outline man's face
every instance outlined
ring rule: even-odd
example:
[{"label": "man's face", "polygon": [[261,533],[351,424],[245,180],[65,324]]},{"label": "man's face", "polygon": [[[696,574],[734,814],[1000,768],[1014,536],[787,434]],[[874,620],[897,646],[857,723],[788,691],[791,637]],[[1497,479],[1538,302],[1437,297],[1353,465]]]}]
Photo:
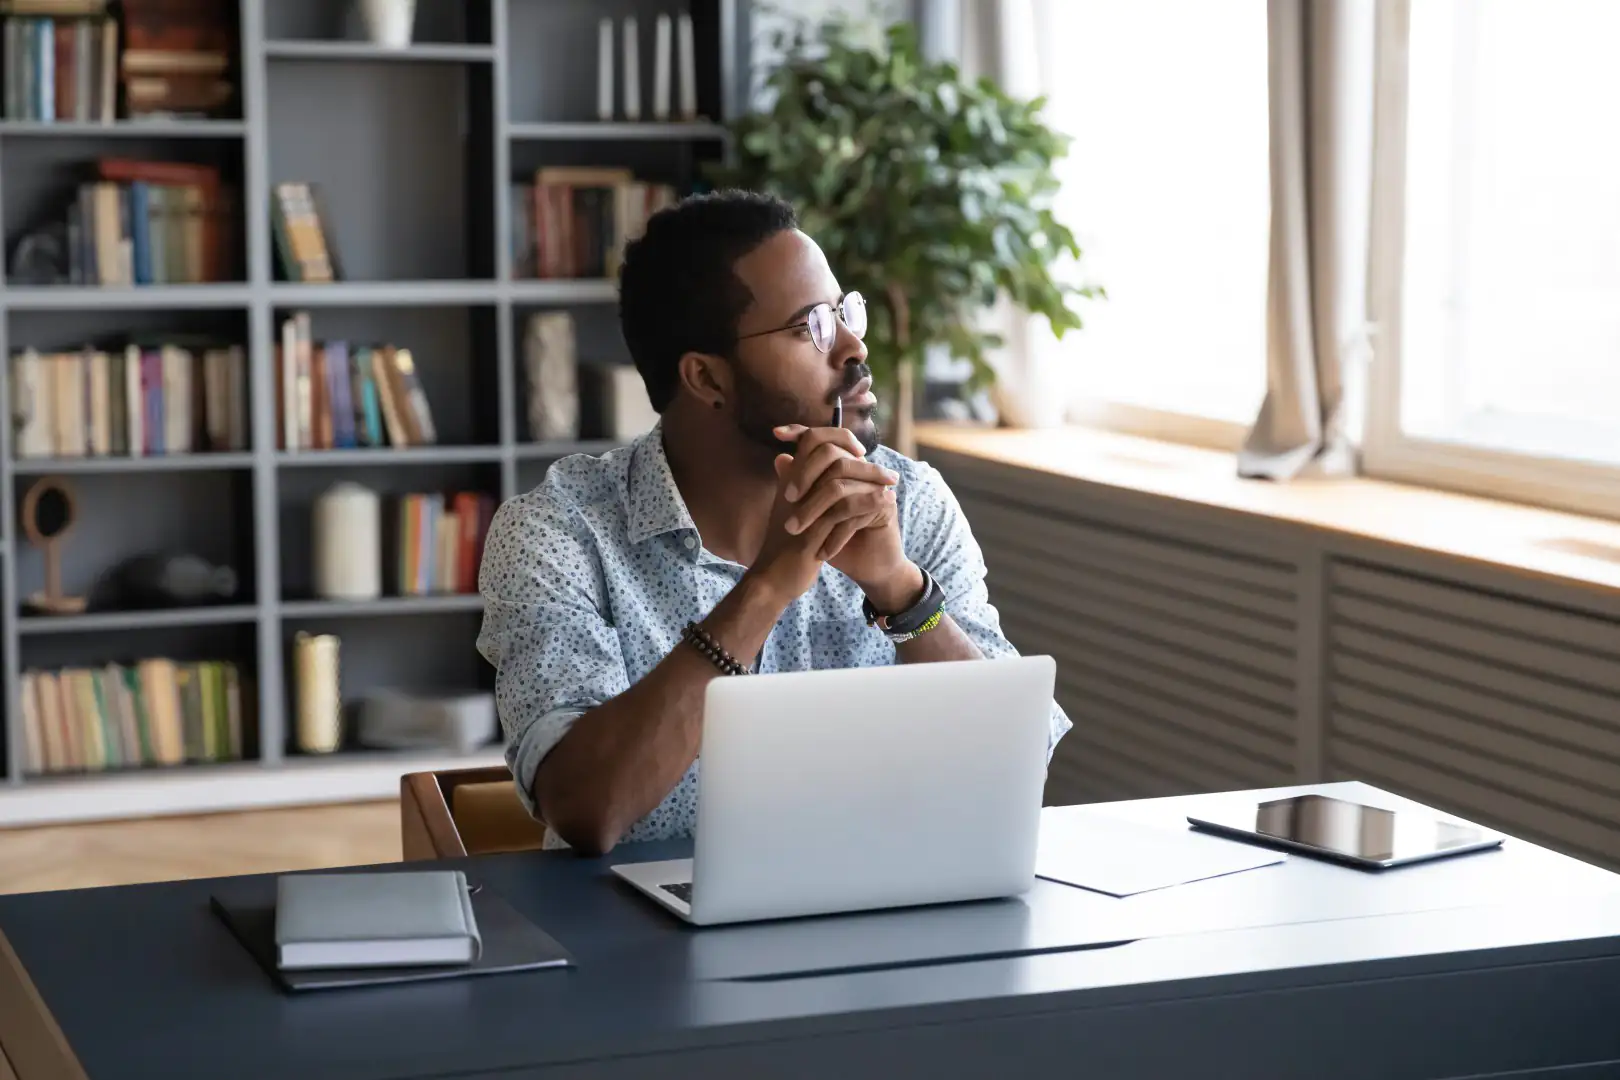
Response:
[{"label": "man's face", "polygon": [[[843,294],[820,248],[805,234],[796,230],[779,233],[737,262],[735,272],[752,294],[754,302],[739,322],[736,361],[736,416],[745,436],[775,451],[791,452],[793,446],[776,439],[772,429],[785,424],[828,426],[836,401],[843,399],[845,425],[870,452],[880,444],[874,416],[876,405],[865,346],[844,322],[840,311]],[[828,352],[819,350],[805,321],[818,303],[832,306],[835,331]]]}]

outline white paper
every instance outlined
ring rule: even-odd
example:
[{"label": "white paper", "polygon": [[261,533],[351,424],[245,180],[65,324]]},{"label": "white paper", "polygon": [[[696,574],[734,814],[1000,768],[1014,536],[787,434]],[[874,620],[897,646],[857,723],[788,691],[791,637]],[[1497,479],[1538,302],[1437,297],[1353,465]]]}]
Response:
[{"label": "white paper", "polygon": [[1069,811],[1063,814],[1043,813],[1038,844],[1036,874],[1046,879],[1119,897],[1124,897],[1285,862],[1285,854],[1187,829],[1150,826],[1110,816]]}]

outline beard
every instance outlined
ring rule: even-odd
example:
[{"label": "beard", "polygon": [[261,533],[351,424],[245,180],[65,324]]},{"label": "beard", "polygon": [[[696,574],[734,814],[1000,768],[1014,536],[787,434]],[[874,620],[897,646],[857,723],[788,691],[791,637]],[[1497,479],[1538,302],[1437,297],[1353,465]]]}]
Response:
[{"label": "beard", "polygon": [[[827,399],[825,406],[810,414],[798,399],[787,393],[770,389],[759,382],[740,365],[734,364],[737,403],[736,408],[737,427],[745,438],[769,450],[773,456],[780,453],[795,454],[796,443],[778,438],[773,432],[777,426],[796,424],[812,427],[828,427],[835,401],[871,373],[866,364],[851,364],[846,367],[844,380],[836,393]],[[869,456],[881,443],[881,435],[872,409],[845,410],[844,422]]]}]

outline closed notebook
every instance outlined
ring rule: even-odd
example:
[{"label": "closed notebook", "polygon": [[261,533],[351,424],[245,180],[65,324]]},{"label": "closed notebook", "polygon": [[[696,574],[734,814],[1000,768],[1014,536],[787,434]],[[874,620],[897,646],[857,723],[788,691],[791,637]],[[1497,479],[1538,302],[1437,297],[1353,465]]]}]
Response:
[{"label": "closed notebook", "polygon": [[277,879],[275,939],[278,967],[286,970],[473,963],[481,953],[482,944],[465,874],[457,870],[288,874]]},{"label": "closed notebook", "polygon": [[[395,964],[308,968],[281,967],[276,935],[279,883],[287,878],[325,875],[295,874],[284,877],[254,876],[217,883],[209,902],[212,910],[269,977],[283,990],[294,992],[410,983],[569,967],[575,963],[566,948],[490,889],[473,884],[469,891],[480,943],[478,958],[470,963]],[[357,870],[343,872],[343,876],[398,876],[420,872],[411,870]]]}]

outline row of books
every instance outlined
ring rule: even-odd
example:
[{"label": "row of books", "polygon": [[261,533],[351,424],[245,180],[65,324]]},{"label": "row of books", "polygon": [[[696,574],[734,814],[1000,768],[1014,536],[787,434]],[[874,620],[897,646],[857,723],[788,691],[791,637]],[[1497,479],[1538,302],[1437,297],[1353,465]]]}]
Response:
[{"label": "row of books", "polygon": [[222,182],[218,168],[200,164],[103,157],[92,166],[90,177],[78,185],[66,210],[67,272],[70,285],[156,285],[218,282],[228,279],[233,260],[236,193]]},{"label": "row of books", "polygon": [[675,203],[678,194],[672,185],[636,179],[630,170],[612,167],[555,167],[537,168],[531,181],[514,185],[511,241],[514,276],[547,279],[616,278],[625,244],[640,235],[653,212]]},{"label": "row of books", "polygon": [[3,30],[4,102],[6,119],[42,122],[112,122],[118,114],[119,24],[99,10],[101,3],[78,0],[57,14],[38,16],[10,12],[37,10],[31,3],[12,4],[7,7]]},{"label": "row of books", "polygon": [[78,458],[108,456],[136,457],[209,451],[243,451],[250,445],[244,352],[240,345],[194,345],[166,342],[142,342],[111,350],[93,348],[55,352],[26,348],[11,356],[12,410],[14,453],[18,459]]},{"label": "row of books", "polygon": [[25,774],[45,774],[241,760],[251,696],[235,663],[224,661],[179,661],[165,657],[149,657],[129,663],[24,670],[20,687]]},{"label": "row of books", "polygon": [[119,0],[115,7],[106,0],[0,0],[0,15],[4,16],[5,117],[43,122],[68,121],[110,122],[117,117],[201,118],[222,115],[234,106],[235,88],[232,59],[238,49],[230,7],[215,0]]},{"label": "row of books", "polygon": [[477,575],[490,522],[496,507],[496,499],[485,492],[460,491],[447,495],[436,493],[417,493],[400,496],[397,506],[397,579],[402,595],[413,596],[478,592]]},{"label": "row of books", "polygon": [[416,370],[412,349],[391,344],[314,339],[308,312],[296,312],[283,321],[274,359],[278,448],[291,451],[372,447],[404,447],[436,444],[437,436],[432,410]]}]

